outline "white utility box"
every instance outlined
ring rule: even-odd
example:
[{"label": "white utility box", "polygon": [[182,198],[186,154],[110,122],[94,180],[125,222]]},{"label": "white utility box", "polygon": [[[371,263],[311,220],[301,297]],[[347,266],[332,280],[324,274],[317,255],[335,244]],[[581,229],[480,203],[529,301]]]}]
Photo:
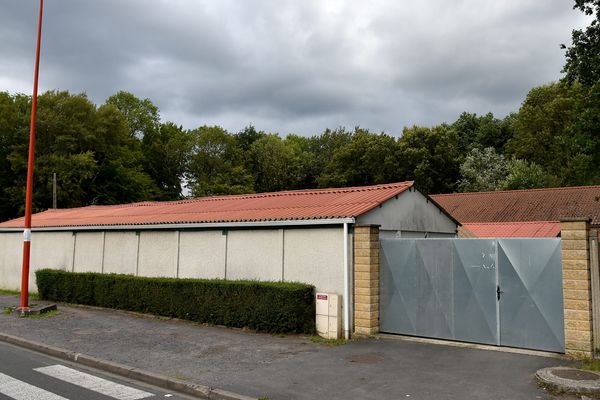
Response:
[{"label": "white utility box", "polygon": [[324,338],[331,339],[339,339],[342,335],[342,305],[341,296],[336,294],[322,293],[316,293],[316,327],[318,335]]}]

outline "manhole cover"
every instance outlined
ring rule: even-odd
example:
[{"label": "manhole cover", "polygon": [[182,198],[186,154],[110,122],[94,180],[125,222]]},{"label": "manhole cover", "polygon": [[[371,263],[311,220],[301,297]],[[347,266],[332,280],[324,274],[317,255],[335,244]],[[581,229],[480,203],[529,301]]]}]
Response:
[{"label": "manhole cover", "polygon": [[368,364],[375,364],[380,362],[383,360],[383,356],[379,354],[375,353],[366,353],[364,354],[360,354],[352,355],[347,358],[349,362],[355,363]]},{"label": "manhole cover", "polygon": [[594,373],[572,369],[558,369],[551,371],[554,375],[561,378],[580,381],[589,380],[600,380],[600,376]]}]

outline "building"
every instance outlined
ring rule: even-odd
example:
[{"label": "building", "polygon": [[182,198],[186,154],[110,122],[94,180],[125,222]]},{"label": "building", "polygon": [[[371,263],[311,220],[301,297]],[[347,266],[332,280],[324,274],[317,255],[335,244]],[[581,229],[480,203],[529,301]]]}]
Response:
[{"label": "building", "polygon": [[600,186],[583,186],[579,187],[553,188],[505,191],[462,193],[435,195],[431,196],[437,203],[462,224],[459,230],[459,237],[556,237],[560,235],[560,221],[566,218],[589,218],[591,229],[599,230],[600,226]]},{"label": "building", "polygon": [[[344,303],[344,326],[347,333],[351,328],[353,282],[367,279],[353,267],[363,261],[364,249],[354,245],[356,233],[365,226],[377,225],[382,237],[455,237],[459,224],[428,197],[416,190],[412,181],[374,186],[210,197],[168,202],[146,202],[122,205],[94,206],[72,209],[50,210],[33,215],[31,269],[56,268],[77,272],[92,272],[187,278],[254,279],[265,281],[295,281],[313,284],[317,291],[341,295]],[[20,279],[23,218],[0,223],[0,288],[19,289]],[[36,290],[32,272],[30,287]]]}]

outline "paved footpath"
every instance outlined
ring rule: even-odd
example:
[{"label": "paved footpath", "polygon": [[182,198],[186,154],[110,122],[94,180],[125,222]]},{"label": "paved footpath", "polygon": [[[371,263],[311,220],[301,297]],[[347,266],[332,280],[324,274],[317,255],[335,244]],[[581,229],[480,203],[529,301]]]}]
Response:
[{"label": "paved footpath", "polygon": [[[57,347],[175,378],[250,396],[277,399],[491,399],[548,399],[553,398],[538,388],[534,380],[534,373],[539,368],[564,364],[564,360],[552,358],[390,339],[365,339],[334,347],[313,343],[308,337],[297,335],[277,336],[227,328],[206,326],[180,321],[141,316],[118,311],[59,305],[59,314],[46,318],[21,318],[0,313],[0,332]],[[0,307],[16,305],[18,299],[14,296],[0,296]]]}]

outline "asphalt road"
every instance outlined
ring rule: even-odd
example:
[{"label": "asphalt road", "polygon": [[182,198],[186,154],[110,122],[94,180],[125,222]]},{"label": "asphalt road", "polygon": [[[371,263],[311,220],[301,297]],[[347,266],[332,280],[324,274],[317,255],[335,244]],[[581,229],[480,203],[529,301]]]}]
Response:
[{"label": "asphalt road", "polygon": [[63,400],[67,399],[96,400],[116,399],[123,400],[152,399],[190,399],[185,397],[137,382],[114,377],[114,376],[59,360],[24,349],[0,343],[0,400],[12,399],[19,400]]}]

